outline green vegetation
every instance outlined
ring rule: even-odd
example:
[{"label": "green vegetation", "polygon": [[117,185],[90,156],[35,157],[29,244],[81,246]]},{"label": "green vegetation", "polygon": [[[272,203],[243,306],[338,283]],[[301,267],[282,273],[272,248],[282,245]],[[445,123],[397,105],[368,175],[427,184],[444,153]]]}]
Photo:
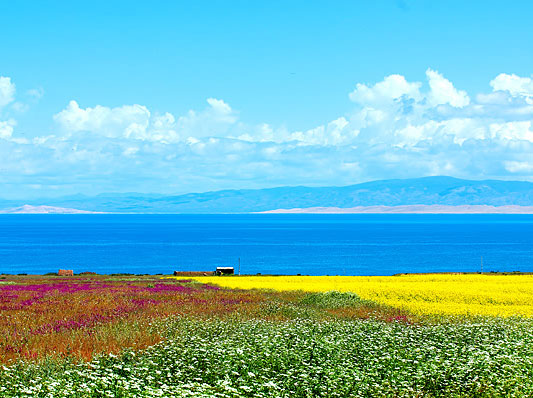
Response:
[{"label": "green vegetation", "polygon": [[4,369],[0,374],[3,382],[0,392],[3,396],[62,396],[67,392],[78,397],[109,396],[120,397],[151,396],[290,397],[363,397],[390,396],[465,397],[520,397],[533,395],[533,330],[531,321],[515,321],[512,325],[497,319],[480,324],[408,326],[404,324],[373,321],[322,321],[294,320],[281,323],[256,320],[219,320],[203,321],[178,318],[154,323],[152,327],[166,331],[166,340],[139,353],[128,351],[119,356],[102,356],[89,363],[61,363],[37,365],[19,365]]},{"label": "green vegetation", "polygon": [[[82,325],[80,330],[47,329],[36,337],[45,341],[50,338],[67,340],[73,336],[84,341],[90,341],[90,335],[106,330],[101,336],[110,336],[117,333],[127,336],[137,336],[140,328],[143,336],[158,336],[157,342],[136,349],[135,340],[120,352],[108,353],[96,350],[91,358],[85,360],[65,351],[62,355],[12,359],[0,368],[0,397],[168,397],[526,397],[533,396],[533,320],[528,318],[464,318],[461,322],[420,318],[359,298],[356,294],[332,292],[325,293],[219,290],[196,283],[169,281],[164,284],[149,278],[137,280],[133,286],[118,279],[111,286],[96,279],[81,279],[76,290],[71,279],[67,287],[58,286],[55,278],[47,289],[37,288],[34,280],[30,287],[41,294],[30,306],[18,308],[19,313],[45,305],[60,305],[58,291],[71,300],[94,300],[110,288],[125,309],[130,299],[138,303],[141,296],[146,304],[132,308],[133,314]],[[22,295],[20,278],[17,284],[0,288],[6,298],[15,291]],[[105,314],[115,301],[110,300],[97,306]]]}]

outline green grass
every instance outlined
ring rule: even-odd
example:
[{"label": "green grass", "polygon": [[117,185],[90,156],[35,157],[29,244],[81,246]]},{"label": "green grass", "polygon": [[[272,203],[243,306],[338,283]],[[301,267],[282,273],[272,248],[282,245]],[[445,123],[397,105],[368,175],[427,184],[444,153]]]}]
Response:
[{"label": "green grass", "polygon": [[345,292],[329,291],[331,292],[319,293],[308,293],[301,301],[302,304],[308,305],[320,308],[327,308],[331,309],[365,305],[375,307],[378,305],[371,301],[361,299],[356,293]]},{"label": "green grass", "polygon": [[[117,342],[123,349],[119,355],[99,354],[88,362],[67,354],[37,361],[19,360],[0,367],[0,397],[9,397],[318,397],[533,397],[533,320],[520,318],[422,318],[362,299],[351,293],[328,292],[324,293],[212,290],[191,295],[192,302],[175,299],[176,293],[152,292],[157,282],[146,279],[140,294],[150,297],[157,293],[170,300],[164,307],[167,315],[147,318],[141,312],[127,322],[114,322],[71,332],[77,342],[87,339],[87,333],[101,341],[122,336]],[[139,334],[159,336],[164,340],[148,348],[137,350],[133,337]],[[97,300],[100,296],[83,295],[86,300]],[[38,335],[44,339],[54,335]]]},{"label": "green grass", "polygon": [[482,324],[408,326],[404,324],[373,321],[322,321],[296,320],[279,323],[256,320],[223,320],[203,321],[180,318],[155,323],[151,326],[166,331],[167,340],[141,352],[128,351],[120,356],[102,356],[89,363],[72,364],[66,361],[37,365],[17,365],[0,371],[2,396],[58,396],[95,397],[99,396],[132,397],[174,396],[269,397],[524,397],[533,395],[533,330],[531,321],[515,321],[512,325],[500,320],[487,320]]}]

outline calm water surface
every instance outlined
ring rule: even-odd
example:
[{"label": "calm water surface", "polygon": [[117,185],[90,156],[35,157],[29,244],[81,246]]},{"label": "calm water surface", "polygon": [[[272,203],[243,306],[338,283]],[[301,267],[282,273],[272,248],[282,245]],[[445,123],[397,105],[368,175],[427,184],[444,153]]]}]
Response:
[{"label": "calm water surface", "polygon": [[276,215],[0,215],[0,273],[47,273],[62,268],[103,273],[170,273],[174,270],[212,270],[216,266],[236,266],[240,256],[242,273],[255,273],[329,275],[386,275],[405,272],[480,271],[482,257],[485,271],[533,271],[533,215]]}]

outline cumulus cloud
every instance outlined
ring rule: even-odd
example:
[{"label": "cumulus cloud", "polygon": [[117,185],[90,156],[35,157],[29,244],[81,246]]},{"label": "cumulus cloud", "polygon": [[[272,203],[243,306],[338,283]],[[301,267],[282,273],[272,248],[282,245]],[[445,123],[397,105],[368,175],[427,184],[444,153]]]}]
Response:
[{"label": "cumulus cloud", "polygon": [[443,75],[438,72],[431,69],[427,69],[426,74],[430,88],[428,98],[432,105],[437,105],[448,104],[454,107],[462,108],[466,106],[470,103],[470,99],[466,92],[461,90],[457,90],[450,81],[443,77]]},{"label": "cumulus cloud", "polygon": [[497,91],[504,91],[515,97],[524,97],[529,104],[533,104],[533,79],[526,77],[520,77],[514,74],[508,74],[502,73],[490,82],[491,87]]},{"label": "cumulus cloud", "polygon": [[156,141],[164,143],[176,142],[189,137],[224,136],[230,127],[236,123],[237,119],[236,114],[226,102],[213,98],[207,98],[208,107],[200,112],[192,110],[185,115],[176,119],[174,115],[168,112],[161,114],[153,114],[144,106],[135,104],[111,108],[99,105],[93,107],[81,108],[75,100],[70,101],[67,107],[54,116],[54,120],[67,133],[88,132],[112,138],[127,138],[135,140],[141,140]]},{"label": "cumulus cloud", "polygon": [[125,105],[120,107],[112,108],[98,105],[93,108],[88,107],[84,109],[80,107],[76,101],[72,100],[65,109],[54,116],[54,120],[60,124],[66,131],[73,132],[86,131],[111,137],[118,137],[122,136],[126,137],[135,136],[144,132],[148,126],[150,118],[150,112],[145,106],[137,105]]},{"label": "cumulus cloud", "polygon": [[14,101],[15,91],[15,84],[10,81],[12,80],[8,77],[4,77],[0,76],[0,108],[5,106]]},{"label": "cumulus cloud", "polygon": [[[14,84],[9,77],[4,77],[0,76],[0,110],[7,105],[11,103],[15,100],[15,93],[16,89]],[[15,123],[17,122],[11,118],[7,120],[0,120],[0,140],[11,140],[13,135]]]},{"label": "cumulus cloud", "polygon": [[444,174],[467,178],[510,178],[533,179],[533,112],[531,78],[500,74],[487,84],[487,92],[469,94],[456,86],[437,70],[427,68],[424,81],[409,81],[398,73],[373,83],[358,83],[349,94],[352,110],[312,128],[292,130],[266,122],[253,124],[242,121],[238,112],[222,99],[207,98],[205,108],[176,115],[165,110],[153,110],[137,104],[112,107],[101,105],[81,106],[74,100],[54,116],[55,126],[53,133],[25,141],[16,135],[14,120],[0,122],[0,155],[3,174],[14,181],[25,180],[44,187],[53,185],[70,192],[84,191],[83,187],[92,186],[101,191],[130,191],[175,192],[202,191],[214,189],[304,184],[311,185],[340,185],[381,178],[400,178]]},{"label": "cumulus cloud", "polygon": [[236,112],[227,103],[222,100],[208,97],[207,102],[209,106],[204,110],[199,112],[192,110],[185,115],[178,118],[177,123],[177,128],[182,137],[221,137],[229,135],[230,131],[234,126],[238,119]]},{"label": "cumulus cloud", "polygon": [[13,128],[16,124],[14,120],[11,119],[7,121],[0,121],[0,139],[2,139],[6,140],[11,138],[13,133]]},{"label": "cumulus cloud", "polygon": [[366,106],[377,106],[379,107],[404,98],[418,100],[421,98],[420,89],[421,83],[417,82],[411,83],[406,81],[405,76],[394,74],[386,77],[381,81],[370,87],[365,84],[358,83],[354,91],[349,94],[350,99],[354,102]]}]

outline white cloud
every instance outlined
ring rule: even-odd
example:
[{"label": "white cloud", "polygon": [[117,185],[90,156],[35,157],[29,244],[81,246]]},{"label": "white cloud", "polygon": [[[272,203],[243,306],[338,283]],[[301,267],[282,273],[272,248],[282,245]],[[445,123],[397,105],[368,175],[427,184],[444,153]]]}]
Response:
[{"label": "white cloud", "polygon": [[54,132],[27,140],[17,137],[14,120],[0,121],[0,156],[3,175],[15,182],[26,179],[32,183],[75,192],[95,185],[99,191],[156,191],[174,192],[201,191],[231,187],[252,187],[303,184],[310,185],[342,185],[370,179],[412,177],[424,175],[445,174],[468,178],[533,178],[533,106],[530,101],[530,78],[501,74],[491,81],[486,93],[474,93],[471,97],[434,69],[428,69],[425,76],[428,82],[409,81],[400,75],[391,75],[374,84],[358,84],[350,94],[354,109],[312,128],[291,130],[268,123],[248,124],[241,121],[238,112],[222,99],[208,98],[204,109],[191,110],[180,116],[139,105],[111,107],[99,105],[82,108],[75,100],[54,116],[56,127]]},{"label": "white cloud", "polygon": [[211,107],[213,115],[221,120],[227,121],[233,123],[236,119],[233,111],[229,105],[222,100],[217,99],[213,98],[208,98],[207,101]]},{"label": "white cloud", "polygon": [[284,137],[280,135],[278,136],[282,139],[277,142],[292,141],[296,141],[302,144],[309,145],[316,145],[335,146],[344,144],[352,141],[357,135],[359,131],[351,131],[345,128],[350,125],[345,117],[341,117],[330,122],[326,125],[320,126],[306,131],[290,133]]},{"label": "white cloud", "polygon": [[491,134],[491,138],[494,138],[510,140],[525,140],[533,143],[533,131],[531,128],[531,121],[515,121],[517,122],[498,123],[494,123],[489,126],[489,130]]},{"label": "white cloud", "polygon": [[65,109],[54,115],[54,119],[67,133],[88,132],[113,138],[124,138],[153,141],[164,143],[176,142],[189,136],[200,137],[215,135],[225,135],[230,127],[237,122],[236,114],[227,103],[221,100],[210,98],[206,100],[209,106],[205,110],[198,112],[191,110],[188,114],[177,119],[169,112],[154,115],[143,105],[126,105],[114,108],[98,105],[94,107],[81,108],[76,101],[72,100]]},{"label": "white cloud", "polygon": [[41,99],[44,95],[44,90],[42,87],[38,87],[40,88],[31,89],[26,92],[28,96],[32,97],[33,99],[37,100]]},{"label": "white cloud", "polygon": [[517,96],[524,97],[528,103],[533,104],[533,79],[526,77],[520,77],[514,74],[509,74],[501,73],[494,79],[490,83],[491,87],[496,91],[505,91],[509,93],[513,96]]},{"label": "white cloud", "polygon": [[9,77],[4,77],[0,76],[0,108],[7,105],[13,101],[14,101],[14,97],[16,89],[14,84]]},{"label": "white cloud", "polygon": [[153,124],[154,128],[159,129],[165,129],[173,127],[175,122],[175,117],[170,113],[166,112],[165,114],[156,116],[153,119]]},{"label": "white cloud", "polygon": [[428,98],[432,105],[450,104],[453,107],[461,108],[466,106],[470,103],[470,99],[465,91],[457,90],[450,81],[443,77],[443,75],[438,72],[428,68],[426,74],[430,88]]},{"label": "white cloud", "polygon": [[26,112],[30,109],[29,105],[18,101],[12,104],[12,109],[16,111],[17,112],[22,113]]},{"label": "white cloud", "polygon": [[417,82],[413,83],[407,82],[404,76],[396,74],[385,77],[383,81],[381,81],[370,87],[364,84],[357,83],[355,90],[350,93],[349,98],[354,102],[366,106],[381,106],[395,100],[401,99],[403,97],[418,100],[421,98],[420,90],[421,84]]},{"label": "white cloud", "polygon": [[506,161],[504,163],[507,170],[512,173],[522,174],[522,173],[526,174],[530,174],[533,173],[533,161],[528,161],[530,162],[525,161],[519,162],[521,161]]},{"label": "white cloud", "polygon": [[60,124],[66,131],[73,132],[86,131],[111,137],[118,137],[122,136],[126,137],[142,135],[148,126],[150,118],[150,112],[145,106],[137,105],[125,105],[120,107],[112,108],[98,105],[93,108],[80,108],[77,102],[72,100],[65,109],[54,116],[54,120]]},{"label": "white cloud", "polygon": [[17,123],[13,120],[11,119],[7,121],[0,121],[0,139],[2,139],[7,140],[11,138],[13,134],[13,128],[16,124]]},{"label": "white cloud", "polygon": [[[13,102],[15,98],[16,87],[9,77],[4,77],[0,76],[0,110],[7,105]],[[14,127],[16,125],[16,121],[13,119],[6,120],[0,120],[0,140],[13,140]],[[17,137],[14,140],[17,141]]]},{"label": "white cloud", "polygon": [[179,117],[177,121],[177,128],[181,136],[186,137],[192,136],[195,137],[203,137],[216,136],[214,137],[228,136],[232,127],[237,123],[238,119],[236,112],[226,103],[222,100],[208,97],[207,102],[209,106],[204,110],[199,112],[192,110],[187,113],[187,115]]},{"label": "white cloud", "polygon": [[134,156],[139,150],[139,148],[137,147],[129,147],[125,149],[124,148],[123,155],[128,156]]}]

